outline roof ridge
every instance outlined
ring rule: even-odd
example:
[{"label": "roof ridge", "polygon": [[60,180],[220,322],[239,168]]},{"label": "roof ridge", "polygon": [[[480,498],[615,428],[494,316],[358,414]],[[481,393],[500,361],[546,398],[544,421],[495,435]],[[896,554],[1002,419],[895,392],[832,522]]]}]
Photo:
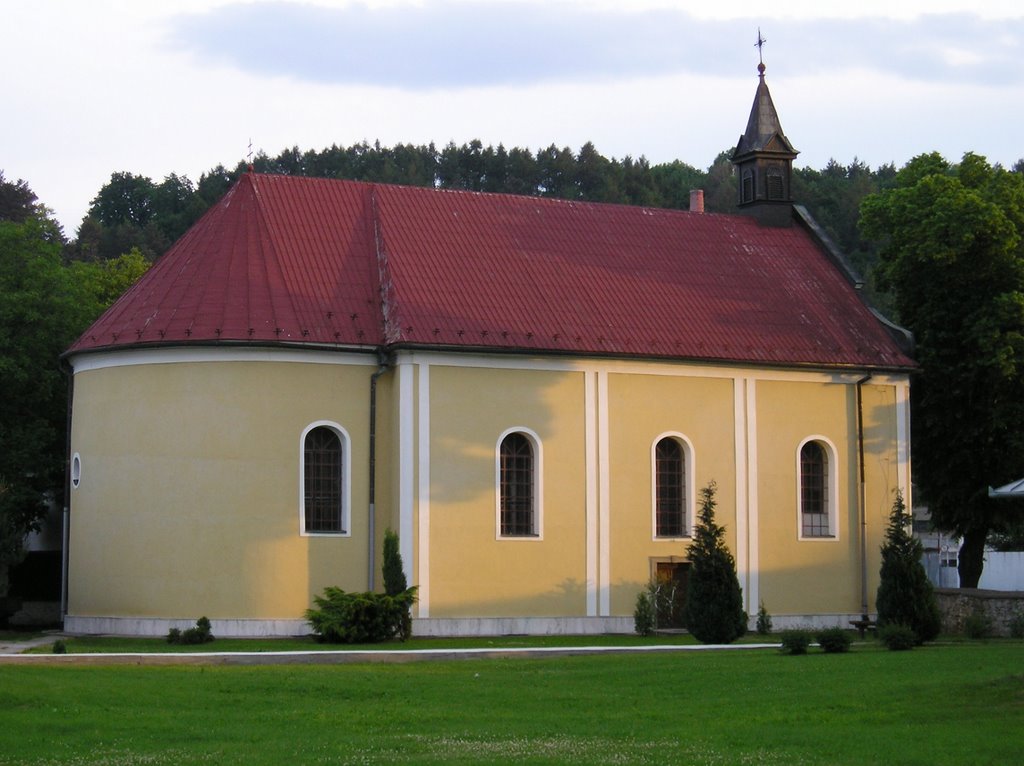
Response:
[{"label": "roof ridge", "polygon": [[370,216],[373,229],[374,256],[376,268],[378,296],[384,342],[388,344],[402,341],[401,322],[397,321],[398,305],[395,294],[395,285],[384,238],[383,223],[378,202],[378,184],[371,182],[360,182],[366,184],[370,207]]}]

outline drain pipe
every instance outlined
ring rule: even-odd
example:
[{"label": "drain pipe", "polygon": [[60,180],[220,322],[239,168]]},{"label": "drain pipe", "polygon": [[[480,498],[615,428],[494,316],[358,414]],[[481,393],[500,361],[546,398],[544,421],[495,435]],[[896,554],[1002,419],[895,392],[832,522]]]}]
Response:
[{"label": "drain pipe", "polygon": [[66,415],[66,443],[64,488],[62,510],[61,588],[60,597],[60,614],[62,626],[66,617],[68,610],[69,562],[70,515],[71,487],[71,430],[74,389],[74,369],[65,359],[61,359],[61,366],[65,371],[68,377]]},{"label": "drain pipe", "polygon": [[390,369],[390,364],[383,351],[378,351],[378,369],[371,375],[370,384],[369,443],[369,480],[368,495],[369,503],[368,514],[368,591],[373,592],[375,581],[375,554],[376,504],[375,500],[376,490],[376,422],[377,396],[377,380]]},{"label": "drain pipe", "polygon": [[867,558],[867,535],[865,463],[862,386],[872,378],[870,372],[856,382],[857,422],[858,455],[859,463],[859,495],[858,499],[860,519],[861,589],[862,622],[868,622],[868,581]]}]

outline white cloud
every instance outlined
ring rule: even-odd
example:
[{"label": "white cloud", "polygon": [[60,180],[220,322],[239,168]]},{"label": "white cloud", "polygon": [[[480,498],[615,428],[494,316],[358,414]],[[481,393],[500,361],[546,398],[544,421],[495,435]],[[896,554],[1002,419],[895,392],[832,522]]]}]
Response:
[{"label": "white cloud", "polygon": [[[847,163],[857,155],[873,166],[937,148],[953,160],[969,148],[1008,165],[1024,154],[1012,127],[1024,121],[1020,90],[1024,5],[1014,2],[894,2],[772,2],[697,3],[650,0],[521,0],[525,16],[559,20],[558,35],[536,33],[533,45],[562,46],[556,54],[542,49],[530,56],[517,44],[530,29],[511,15],[486,16],[498,4],[469,0],[355,3],[336,0],[287,4],[268,37],[247,26],[235,0],[182,0],[164,3],[93,0],[88,3],[51,1],[7,3],[0,65],[5,73],[5,117],[0,126],[0,167],[9,179],[23,177],[73,234],[91,199],[115,170],[162,178],[173,171],[194,178],[219,163],[232,166],[245,156],[248,139],[272,155],[291,145],[312,149],[379,138],[383,144],[469,141],[541,148],[553,143],[577,149],[589,139],[607,156],[646,155],[653,163],[678,159],[704,168],[743,131],[756,83],[754,42],[759,24],[765,35],[768,78],[784,127],[802,153],[799,162],[820,168],[831,156]],[[420,45],[412,28],[390,23],[376,41],[335,35],[318,48],[308,19],[355,19],[356,7],[415,9],[444,38]],[[457,37],[436,11],[455,8],[493,33],[486,46],[460,46]],[[314,64],[343,44],[348,60],[367,67],[387,49],[386,69],[339,77],[330,60],[323,73]],[[182,39],[182,19],[193,19],[208,36]],[[279,0],[248,10],[249,21],[283,8]],[[650,26],[650,9],[661,9],[662,28]],[[386,37],[404,34],[402,46]]]}]

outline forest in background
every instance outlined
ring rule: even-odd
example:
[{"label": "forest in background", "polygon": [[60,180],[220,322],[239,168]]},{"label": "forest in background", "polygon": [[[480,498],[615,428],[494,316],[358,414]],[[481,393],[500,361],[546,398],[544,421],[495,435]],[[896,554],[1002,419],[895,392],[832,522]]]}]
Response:
[{"label": "forest in background", "polygon": [[[704,171],[681,161],[652,165],[643,157],[605,158],[590,141],[576,152],[553,145],[541,150],[487,146],[476,140],[460,145],[450,143],[445,146],[400,144],[390,147],[365,142],[316,150],[286,149],[274,157],[261,152],[251,159],[255,172],[331,178],[676,209],[687,209],[690,189],[703,189],[708,213],[735,213],[736,194],[730,150],[722,151]],[[105,261],[136,249],[148,262],[156,259],[226,192],[248,165],[240,161],[232,170],[220,165],[202,174],[197,182],[174,172],[159,181],[124,171],[115,172],[98,192],[74,237],[65,244],[68,261]],[[872,169],[855,158],[848,166],[832,160],[822,169],[794,168],[793,197],[807,208],[867,281],[869,298],[883,311],[893,308],[889,297],[876,289],[872,276],[878,259],[877,245],[863,239],[858,229],[859,206],[864,197],[892,186],[897,170],[891,163]],[[1024,167],[1024,159],[1014,169]]]}]

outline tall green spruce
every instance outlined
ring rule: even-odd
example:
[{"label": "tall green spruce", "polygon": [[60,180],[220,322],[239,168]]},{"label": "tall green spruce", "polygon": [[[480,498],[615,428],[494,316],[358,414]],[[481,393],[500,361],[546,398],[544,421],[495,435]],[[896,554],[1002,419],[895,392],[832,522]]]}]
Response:
[{"label": "tall green spruce", "polygon": [[395,596],[407,590],[407,581],[403,569],[403,562],[400,554],[398,534],[389,528],[384,532],[382,574],[384,583],[385,593],[390,596]]},{"label": "tall green spruce", "polygon": [[932,586],[921,563],[922,544],[907,531],[911,519],[906,510],[902,492],[897,491],[890,515],[884,544],[881,549],[882,561],[879,586],[876,597],[877,621],[880,628],[889,625],[903,625],[913,630],[919,644],[933,639],[938,635],[941,625],[940,616]]},{"label": "tall green spruce", "polygon": [[742,606],[742,593],[737,577],[734,557],[725,545],[725,529],[714,521],[716,484],[713,480],[701,492],[702,499],[698,522],[690,549],[691,568],[687,588],[687,600],[685,609],[686,627],[702,643],[730,643],[746,633],[747,616]]}]

